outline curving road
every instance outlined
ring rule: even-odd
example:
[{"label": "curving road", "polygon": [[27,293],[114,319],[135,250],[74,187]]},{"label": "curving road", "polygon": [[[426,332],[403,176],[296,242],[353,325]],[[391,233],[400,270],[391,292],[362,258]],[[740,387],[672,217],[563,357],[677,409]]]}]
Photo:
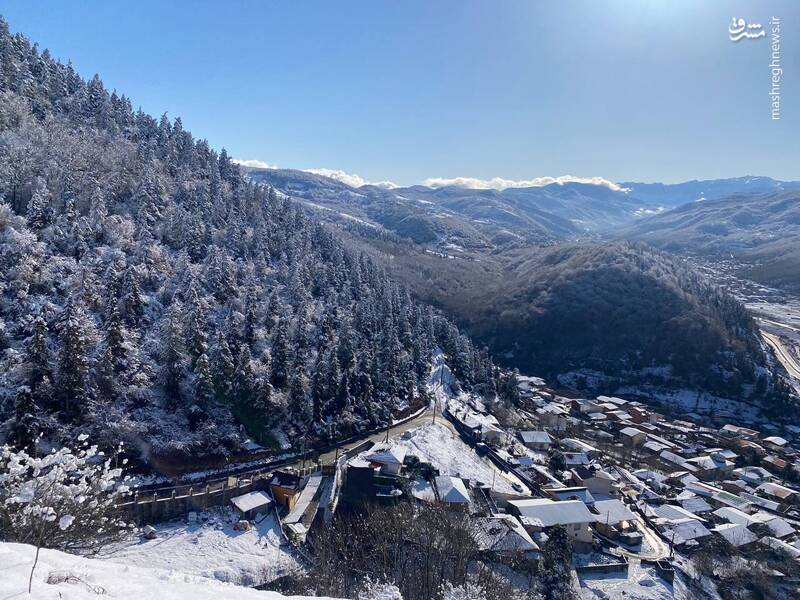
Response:
[{"label": "curving road", "polygon": [[634,522],[635,527],[641,532],[649,548],[648,552],[631,552],[619,546],[610,550],[612,553],[625,556],[629,558],[641,559],[653,561],[665,559],[670,556],[670,552],[669,545],[655,532],[644,522],[640,515]]},{"label": "curving road", "polygon": [[767,343],[774,351],[777,358],[794,380],[794,386],[800,393],[800,364],[794,357],[788,348],[785,347],[780,337],[762,330],[761,333],[764,339]]}]

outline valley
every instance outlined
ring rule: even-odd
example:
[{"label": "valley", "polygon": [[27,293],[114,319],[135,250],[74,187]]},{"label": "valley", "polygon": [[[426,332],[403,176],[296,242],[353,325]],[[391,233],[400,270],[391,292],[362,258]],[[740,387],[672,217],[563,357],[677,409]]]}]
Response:
[{"label": "valley", "polygon": [[[529,77],[498,85],[513,54],[501,55],[505,45],[541,44],[552,32],[504,34],[502,44],[475,44],[488,17],[465,5],[435,20],[438,4],[426,5],[431,31],[397,13],[363,23],[344,8],[305,12],[265,3],[187,5],[176,19],[173,4],[120,13],[104,6],[86,20],[137,27],[134,44],[121,34],[101,53],[75,51],[75,64],[59,53],[93,42],[41,11],[32,23],[41,43],[57,40],[53,53],[0,20],[0,596],[11,598],[215,598],[369,600],[791,600],[800,590],[800,183],[761,175],[687,180],[709,157],[698,140],[687,153],[677,124],[668,147],[640,139],[642,124],[606,132],[583,121],[617,91],[620,57],[607,56],[614,76],[595,81],[604,44],[591,44],[570,69],[592,68],[568,103],[593,103],[565,120],[549,115],[564,103],[538,103],[548,86],[546,62],[536,67],[538,89],[522,93]],[[390,169],[403,184],[333,168],[281,168],[272,163],[331,165],[330,157],[367,175]],[[109,82],[130,82],[137,100],[83,70],[98,65]],[[423,45],[437,58],[399,65]],[[486,107],[523,99],[526,107],[500,106],[493,126]],[[591,176],[520,172],[544,167]],[[329,62],[316,78],[308,72],[321,55]],[[459,176],[464,163],[486,178]],[[560,39],[559,19],[542,20]],[[518,178],[493,176],[498,163]],[[470,47],[454,51],[471,28]],[[496,66],[473,86],[485,63]],[[609,46],[637,41],[626,33]],[[547,60],[528,46],[530,61]],[[575,87],[559,75],[558,89]],[[416,130],[432,114],[438,122]]]}]

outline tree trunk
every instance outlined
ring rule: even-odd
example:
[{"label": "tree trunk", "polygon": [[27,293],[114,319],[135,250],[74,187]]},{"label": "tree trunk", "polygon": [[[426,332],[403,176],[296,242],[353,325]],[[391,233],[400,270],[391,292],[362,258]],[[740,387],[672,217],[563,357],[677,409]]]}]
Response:
[{"label": "tree trunk", "polygon": [[40,545],[37,544],[35,558],[31,571],[30,575],[29,580],[28,594],[31,594],[32,585],[32,581],[34,574],[35,569],[37,565],[40,549]]}]

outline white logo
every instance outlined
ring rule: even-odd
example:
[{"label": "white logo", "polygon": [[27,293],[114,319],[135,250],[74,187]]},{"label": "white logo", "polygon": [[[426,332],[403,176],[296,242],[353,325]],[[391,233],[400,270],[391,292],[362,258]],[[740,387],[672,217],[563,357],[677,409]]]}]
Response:
[{"label": "white logo", "polygon": [[737,42],[744,38],[753,39],[763,37],[767,34],[760,23],[747,24],[744,19],[734,17],[729,28],[729,34],[731,42]]}]

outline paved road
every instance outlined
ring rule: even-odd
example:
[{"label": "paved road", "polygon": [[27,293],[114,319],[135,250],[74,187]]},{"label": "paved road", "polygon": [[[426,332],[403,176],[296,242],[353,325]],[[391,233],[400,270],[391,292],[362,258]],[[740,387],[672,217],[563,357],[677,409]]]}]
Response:
[{"label": "paved road", "polygon": [[[337,450],[335,449],[324,453],[319,456],[320,463],[324,465],[334,463],[336,456],[369,440],[375,443],[384,442],[387,436],[386,430],[365,437],[341,446]],[[433,422],[433,405],[431,404],[426,410],[416,417],[406,422],[395,425],[389,428],[389,439],[395,438],[408,431],[429,423]],[[453,426],[437,411],[436,418],[436,422],[444,425],[451,429],[455,433]],[[288,466],[299,467],[302,465],[302,461],[299,460]],[[309,466],[310,461],[306,460],[306,466]]]},{"label": "paved road", "polygon": [[800,393],[800,364],[794,357],[788,348],[784,346],[782,341],[778,336],[766,332],[762,330],[762,335],[765,340],[773,349],[778,359],[790,375],[794,380],[794,386]]}]

